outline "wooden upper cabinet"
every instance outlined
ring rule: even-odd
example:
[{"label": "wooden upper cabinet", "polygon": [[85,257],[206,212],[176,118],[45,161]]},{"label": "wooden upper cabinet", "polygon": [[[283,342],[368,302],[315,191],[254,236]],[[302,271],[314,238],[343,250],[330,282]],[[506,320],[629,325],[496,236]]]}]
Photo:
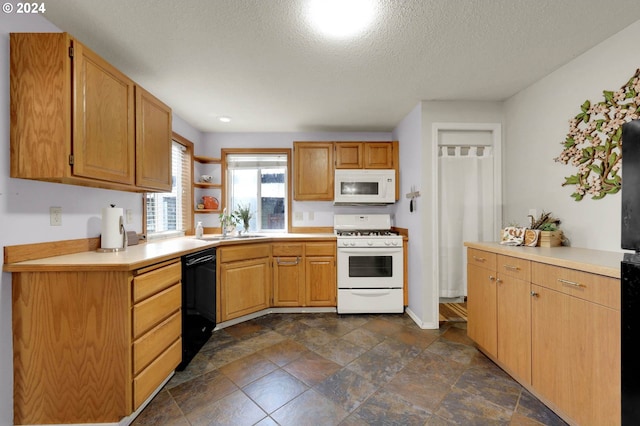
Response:
[{"label": "wooden upper cabinet", "polygon": [[397,160],[397,142],[335,142],[335,169],[392,169],[396,168]]},{"label": "wooden upper cabinet", "polygon": [[74,126],[72,141],[73,150],[72,173],[77,176],[132,185],[135,181],[134,82],[76,40],[72,40],[73,54],[73,104]]},{"label": "wooden upper cabinet", "polygon": [[394,144],[391,142],[368,142],[364,144],[364,159],[363,163],[365,169],[393,169],[395,165],[394,154]]},{"label": "wooden upper cabinet", "polygon": [[[67,33],[10,33],[10,177],[40,180],[128,191],[166,191],[170,186],[170,136],[171,125],[170,110],[152,97],[143,96],[141,100],[141,116],[136,120],[135,83]],[[142,127],[139,137],[141,146],[136,157],[136,121]]]},{"label": "wooden upper cabinet", "polygon": [[172,114],[170,108],[140,86],[135,86],[136,134],[136,183],[138,187],[167,192],[171,192],[172,184],[171,162]]},{"label": "wooden upper cabinet", "polygon": [[363,168],[364,162],[364,143],[360,142],[335,142],[335,152],[336,156],[335,165],[335,169],[358,169]]},{"label": "wooden upper cabinet", "polygon": [[334,146],[332,142],[294,142],[294,200],[332,201],[334,197]]}]

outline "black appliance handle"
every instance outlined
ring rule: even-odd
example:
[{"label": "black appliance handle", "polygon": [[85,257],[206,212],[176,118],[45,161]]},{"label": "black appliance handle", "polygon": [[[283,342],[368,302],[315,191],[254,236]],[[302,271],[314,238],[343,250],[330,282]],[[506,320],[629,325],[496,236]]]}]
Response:
[{"label": "black appliance handle", "polygon": [[215,255],[204,255],[206,256],[196,257],[198,258],[188,259],[186,262],[186,266],[192,266],[198,264],[210,262],[211,261],[216,259]]}]

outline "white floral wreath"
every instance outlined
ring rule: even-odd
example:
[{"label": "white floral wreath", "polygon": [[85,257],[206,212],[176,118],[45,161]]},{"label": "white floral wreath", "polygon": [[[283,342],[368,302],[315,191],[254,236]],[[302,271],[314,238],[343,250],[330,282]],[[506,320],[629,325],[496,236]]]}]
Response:
[{"label": "white floral wreath", "polygon": [[591,194],[593,199],[600,199],[609,194],[616,194],[620,189],[622,184],[620,172],[622,164],[621,152],[622,140],[622,125],[626,122],[640,118],[640,69],[638,69],[628,82],[617,91],[603,91],[604,101],[592,105],[588,99],[581,106],[581,112],[569,121],[570,127],[566,139],[563,143],[564,149],[558,157],[553,160],[565,164],[570,164],[579,169],[576,174],[566,177],[562,186],[569,185],[576,185],[575,191],[571,196],[577,201],[581,201],[586,194]]}]

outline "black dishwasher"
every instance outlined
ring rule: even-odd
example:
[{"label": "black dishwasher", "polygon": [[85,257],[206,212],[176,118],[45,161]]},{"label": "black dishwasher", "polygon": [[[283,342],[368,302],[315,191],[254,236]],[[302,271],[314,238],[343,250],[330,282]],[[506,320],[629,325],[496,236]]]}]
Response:
[{"label": "black dishwasher", "polygon": [[189,363],[210,337],[216,324],[216,248],[212,248],[188,255],[182,257],[182,362],[177,366],[178,371],[184,370]]}]

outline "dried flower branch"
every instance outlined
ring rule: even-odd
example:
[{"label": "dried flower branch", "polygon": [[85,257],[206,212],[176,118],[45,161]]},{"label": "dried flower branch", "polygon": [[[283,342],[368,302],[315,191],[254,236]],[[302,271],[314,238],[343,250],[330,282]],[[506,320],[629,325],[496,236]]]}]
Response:
[{"label": "dried flower branch", "polygon": [[586,194],[591,194],[593,199],[602,199],[605,195],[617,193],[620,189],[622,184],[619,172],[622,165],[621,155],[622,135],[622,125],[626,122],[640,118],[640,69],[638,69],[628,82],[617,91],[603,91],[604,101],[592,105],[588,99],[581,106],[581,112],[569,121],[570,129],[563,144],[564,149],[558,157],[554,160],[563,164],[570,164],[578,169],[576,174],[566,177],[562,186],[569,185],[576,185],[576,190],[571,196],[577,201],[582,200]]}]

